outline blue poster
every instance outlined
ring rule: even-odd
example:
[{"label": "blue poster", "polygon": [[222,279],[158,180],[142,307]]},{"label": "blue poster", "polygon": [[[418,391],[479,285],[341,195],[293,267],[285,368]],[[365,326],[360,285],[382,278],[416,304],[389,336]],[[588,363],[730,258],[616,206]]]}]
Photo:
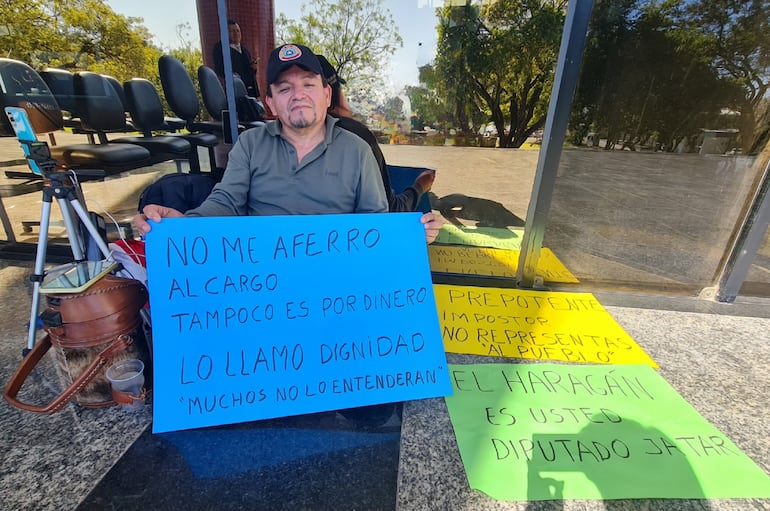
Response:
[{"label": "blue poster", "polygon": [[452,393],[431,280],[424,230],[418,213],[344,215],[192,218],[166,219],[154,225],[147,237],[146,252],[153,335],[153,429],[155,433],[446,395]]}]

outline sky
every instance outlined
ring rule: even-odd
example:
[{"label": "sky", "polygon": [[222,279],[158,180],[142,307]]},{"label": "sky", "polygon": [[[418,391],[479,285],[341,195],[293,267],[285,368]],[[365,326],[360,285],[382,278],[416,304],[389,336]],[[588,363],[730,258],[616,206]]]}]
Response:
[{"label": "sky", "polygon": [[[418,61],[421,65],[434,58],[436,43],[436,27],[435,8],[443,4],[442,0],[384,0],[383,5],[389,9],[403,41],[403,47],[396,52],[391,61],[391,68],[384,73],[389,77],[394,91],[400,91],[404,85],[418,85]],[[123,15],[143,18],[145,27],[154,35],[156,44],[164,48],[173,48],[181,45],[176,29],[179,24],[188,23],[192,26],[188,36],[192,45],[199,45],[196,3],[192,0],[105,0],[115,12]],[[303,0],[274,0],[276,17],[281,11],[291,18],[296,19],[300,17]]]}]

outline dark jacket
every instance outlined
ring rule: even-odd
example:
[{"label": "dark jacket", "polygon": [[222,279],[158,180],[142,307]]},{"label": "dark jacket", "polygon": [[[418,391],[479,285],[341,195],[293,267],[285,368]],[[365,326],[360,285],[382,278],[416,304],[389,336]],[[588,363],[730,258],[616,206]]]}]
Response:
[{"label": "dark jacket", "polygon": [[[255,73],[251,66],[253,59],[249,51],[241,44],[241,53],[229,47],[233,73],[239,75],[246,86],[247,90],[249,96],[260,97],[260,93],[256,81]],[[214,69],[218,76],[224,79],[224,65],[221,40],[215,44],[213,49]]]}]

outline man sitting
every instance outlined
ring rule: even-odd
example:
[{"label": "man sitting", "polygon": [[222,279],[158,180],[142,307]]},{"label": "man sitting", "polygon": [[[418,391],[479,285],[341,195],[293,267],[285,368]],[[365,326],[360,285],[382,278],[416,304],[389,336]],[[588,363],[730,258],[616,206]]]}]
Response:
[{"label": "man sitting", "polygon": [[[310,49],[302,45],[284,44],[271,52],[267,70],[268,87],[266,101],[278,119],[242,133],[233,147],[223,179],[200,206],[186,212],[186,216],[326,214],[387,212],[389,208],[378,165],[368,145],[360,138],[337,126],[338,119],[326,114],[331,104],[331,89],[325,79],[320,62]],[[161,205],[149,204],[133,219],[138,232],[147,233],[151,229],[148,219],[158,222],[163,218],[184,216],[180,211]],[[428,243],[434,241],[442,224],[431,212],[421,216]]]}]

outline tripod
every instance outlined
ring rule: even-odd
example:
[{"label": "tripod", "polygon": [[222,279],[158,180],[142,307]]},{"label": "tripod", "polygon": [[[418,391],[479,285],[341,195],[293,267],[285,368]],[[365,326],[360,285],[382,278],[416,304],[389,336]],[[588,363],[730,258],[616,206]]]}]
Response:
[{"label": "tripod", "polygon": [[78,174],[87,178],[102,178],[105,174],[101,171],[65,171],[56,171],[56,160],[51,158],[50,150],[46,142],[36,142],[20,141],[25,147],[26,157],[38,165],[44,180],[43,197],[40,221],[40,228],[34,266],[34,272],[30,277],[33,287],[32,303],[30,316],[27,347],[24,352],[25,356],[35,345],[40,302],[41,287],[46,276],[45,266],[51,210],[54,198],[58,203],[64,223],[76,270],[76,283],[80,286],[85,286],[93,279],[101,275],[92,273],[85,256],[85,242],[76,223],[75,213],[81,224],[85,227],[107,263],[115,263],[109,248],[81,203],[82,194],[77,181]]}]

